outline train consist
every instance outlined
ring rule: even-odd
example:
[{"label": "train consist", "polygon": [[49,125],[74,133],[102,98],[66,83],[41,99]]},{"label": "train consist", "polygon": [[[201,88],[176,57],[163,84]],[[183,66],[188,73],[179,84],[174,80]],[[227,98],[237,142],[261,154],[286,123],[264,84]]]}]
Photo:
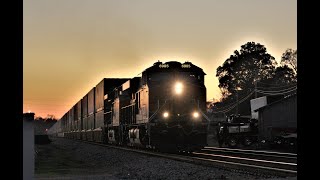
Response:
[{"label": "train consist", "polygon": [[200,149],[207,145],[207,123],[204,117],[206,109],[206,88],[204,84],[204,78],[205,74],[202,69],[189,62],[181,63],[174,61],[163,63],[159,61],[143,71],[141,77],[127,78],[105,78],[93,88],[66,113],[48,132],[48,134],[87,141],[92,141],[96,142],[158,149],[162,151],[192,151]]}]

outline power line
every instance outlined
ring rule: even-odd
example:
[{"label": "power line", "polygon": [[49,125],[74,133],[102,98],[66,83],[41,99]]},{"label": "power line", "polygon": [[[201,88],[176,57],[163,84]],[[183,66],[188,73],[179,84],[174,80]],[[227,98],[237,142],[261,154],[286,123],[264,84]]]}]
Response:
[{"label": "power line", "polygon": [[257,90],[257,92],[268,95],[279,95],[286,94],[293,91],[297,90],[297,88],[294,88],[294,89],[287,91],[283,92],[273,93],[262,91]]},{"label": "power line", "polygon": [[268,95],[280,95],[289,93],[296,90],[297,88],[297,86],[292,86],[292,87],[284,89],[282,89],[275,91],[271,91],[259,90],[257,89],[252,92],[245,97],[240,100],[240,101],[230,105],[226,106],[222,108],[217,108],[220,109],[225,109],[223,110],[212,112],[214,114],[220,113],[224,113],[229,111],[231,110],[238,105],[249,98],[252,94],[256,92]]},{"label": "power line", "polygon": [[257,91],[261,91],[269,93],[277,93],[285,91],[288,91],[293,89],[297,89],[297,86],[295,86],[285,89],[275,90],[271,90],[271,91],[261,89],[257,89]]},{"label": "power line", "polygon": [[294,85],[298,84],[296,83],[292,83],[284,85],[282,84],[283,85],[277,84],[272,84],[268,83],[260,82],[257,81],[256,83],[268,85],[267,87],[273,86],[274,87],[286,87]]},{"label": "power line", "polygon": [[249,98],[254,92],[253,90],[252,92],[247,95],[247,96],[243,98],[239,101],[237,102],[231,107],[221,111],[212,112],[215,114],[218,113],[223,113],[227,112],[231,110],[235,107],[243,102]]}]

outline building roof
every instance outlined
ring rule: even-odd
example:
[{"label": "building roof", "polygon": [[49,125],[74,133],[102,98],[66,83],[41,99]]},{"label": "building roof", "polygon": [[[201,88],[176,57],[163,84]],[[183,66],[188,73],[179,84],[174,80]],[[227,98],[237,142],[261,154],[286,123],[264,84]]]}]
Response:
[{"label": "building roof", "polygon": [[297,96],[297,94],[294,94],[287,96],[284,98],[279,100],[266,105],[255,110],[253,111],[256,112],[260,111],[264,110],[264,109],[279,103],[285,101],[286,101]]}]

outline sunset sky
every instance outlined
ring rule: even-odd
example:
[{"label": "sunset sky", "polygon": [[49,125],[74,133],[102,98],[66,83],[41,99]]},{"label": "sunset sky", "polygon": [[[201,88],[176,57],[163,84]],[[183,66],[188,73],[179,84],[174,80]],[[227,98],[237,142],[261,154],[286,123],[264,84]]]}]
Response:
[{"label": "sunset sky", "polygon": [[220,91],[218,87],[218,80],[215,76],[217,67],[223,63],[234,51],[247,42],[252,41],[265,45],[267,51],[279,61],[283,52],[288,48],[297,49],[297,0],[160,0],[23,0],[23,112],[30,110],[38,116],[46,117],[50,113],[59,118],[67,111],[103,78],[115,78],[126,77],[131,78],[138,74],[158,60],[163,62],[175,60],[181,62],[189,61],[203,69],[206,73],[205,82],[207,89],[207,100],[220,99]]}]

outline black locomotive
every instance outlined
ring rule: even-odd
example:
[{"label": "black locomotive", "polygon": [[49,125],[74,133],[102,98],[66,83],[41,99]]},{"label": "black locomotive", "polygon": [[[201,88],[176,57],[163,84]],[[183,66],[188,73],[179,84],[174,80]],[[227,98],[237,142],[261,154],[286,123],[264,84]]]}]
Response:
[{"label": "black locomotive", "polygon": [[158,61],[141,73],[141,77],[114,79],[116,78],[105,78],[75,105],[62,117],[60,122],[49,131],[52,134],[58,134],[64,137],[104,143],[151,148],[163,151],[192,151],[200,149],[207,145],[207,123],[204,117],[204,113],[206,109],[206,88],[204,84],[204,78],[205,74],[202,69],[189,62],[181,63],[174,61],[163,63]]}]

